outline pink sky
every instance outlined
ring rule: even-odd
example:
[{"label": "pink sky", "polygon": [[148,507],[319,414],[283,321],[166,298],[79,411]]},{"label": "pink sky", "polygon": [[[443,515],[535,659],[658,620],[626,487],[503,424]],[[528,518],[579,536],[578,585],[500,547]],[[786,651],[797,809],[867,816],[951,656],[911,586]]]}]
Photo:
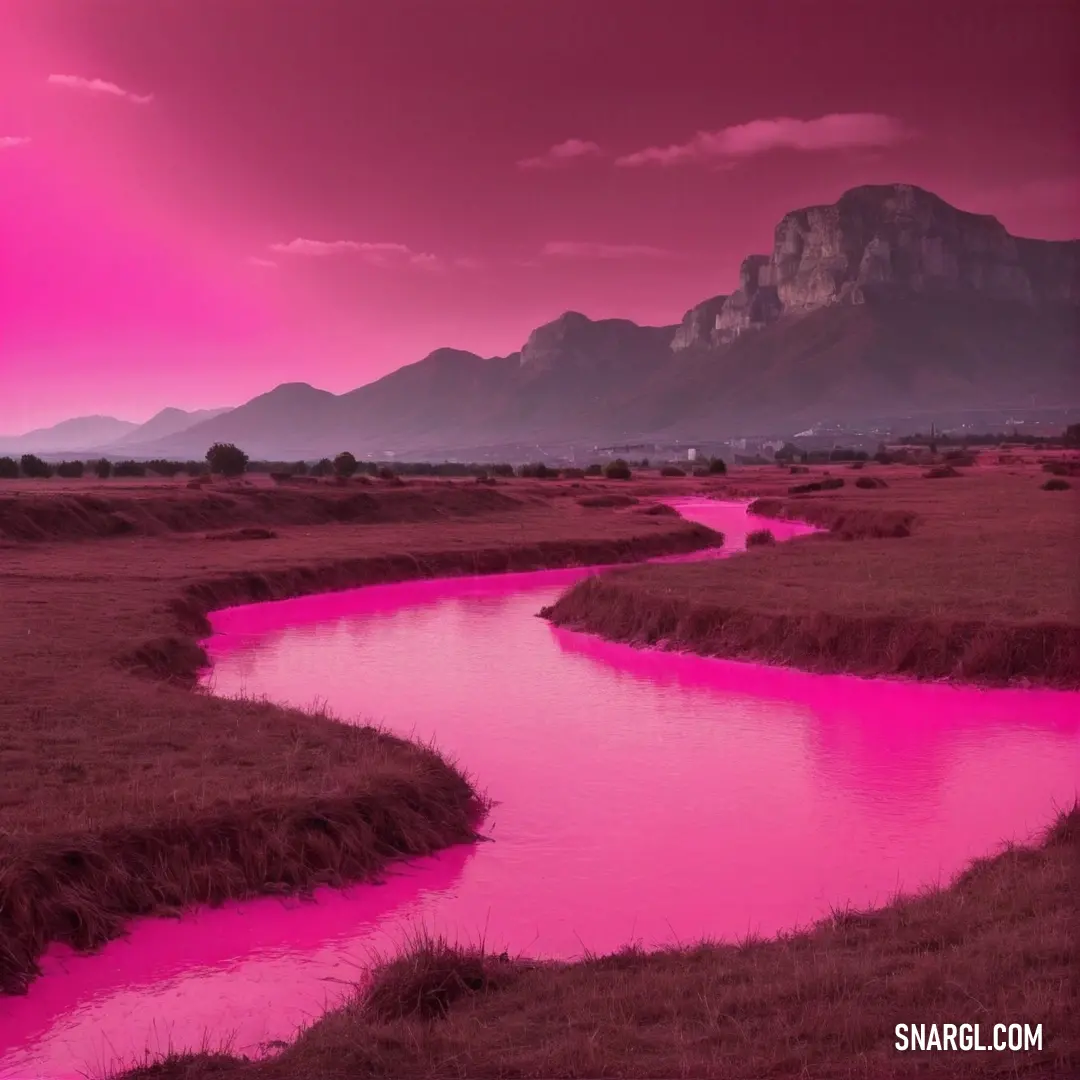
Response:
[{"label": "pink sky", "polygon": [[447,344],[490,355],[518,349],[532,327],[568,309],[653,323],[675,322],[692,303],[733,287],[742,256],[770,248],[773,227],[787,209],[833,199],[856,183],[919,183],[963,208],[996,214],[1013,233],[1062,239],[1080,234],[1076,183],[1080,160],[1074,111],[1077,17],[1066,1],[977,3],[829,3],[608,0],[325,0],[309,6],[286,0],[197,0],[165,6],[138,0],[0,0],[0,432],[12,432],[95,411],[141,420],[167,404],[190,408],[238,403],[280,382],[301,379],[340,393]]}]

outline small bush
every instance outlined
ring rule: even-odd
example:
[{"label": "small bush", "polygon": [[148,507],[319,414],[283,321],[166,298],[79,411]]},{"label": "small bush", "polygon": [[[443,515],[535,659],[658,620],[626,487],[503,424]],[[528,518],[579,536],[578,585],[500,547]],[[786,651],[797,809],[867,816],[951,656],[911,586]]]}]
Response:
[{"label": "small bush", "polygon": [[969,452],[962,450],[950,450],[945,455],[945,462],[958,467],[969,467],[976,465],[976,459],[974,455]]},{"label": "small bush", "polygon": [[932,479],[957,477],[961,475],[955,468],[950,465],[942,465],[933,467],[923,474],[924,478],[930,478]]},{"label": "small bush", "polygon": [[108,479],[112,474],[112,464],[106,457],[93,462],[93,470],[97,478],[102,479]]},{"label": "small bush", "polygon": [[639,500],[631,495],[613,493],[585,497],[578,500],[579,505],[588,508],[615,508],[636,505]]},{"label": "small bush", "polygon": [[818,481],[789,486],[788,493],[793,495],[817,492],[822,490],[822,482]]},{"label": "small bush", "polygon": [[77,479],[82,477],[84,473],[84,463],[80,460],[73,461],[63,461],[58,464],[56,468],[56,474],[63,478],[70,478]]},{"label": "small bush", "polygon": [[774,545],[776,541],[774,534],[768,528],[761,528],[753,531],[747,534],[746,541],[746,547]]},{"label": "small bush", "polygon": [[322,477],[330,475],[333,471],[333,462],[328,458],[322,458],[313,465],[310,470],[310,475],[317,477]]},{"label": "small bush", "polygon": [[666,504],[662,503],[656,503],[641,508],[636,512],[650,516],[658,516],[679,517],[678,511]]},{"label": "small bush", "polygon": [[249,459],[246,453],[231,443],[214,443],[207,452],[206,458],[211,474],[218,474],[229,477],[240,476],[246,471]]},{"label": "small bush", "polygon": [[701,478],[709,476],[709,468],[700,466],[693,469],[693,476]]},{"label": "small bush", "polygon": [[676,466],[665,466],[660,469],[660,475],[664,477],[684,477],[686,474],[684,470]]},{"label": "small bush", "polygon": [[52,476],[53,468],[37,456],[32,454],[23,454],[20,460],[20,469],[23,475],[29,478],[47,478]]},{"label": "small bush", "polygon": [[[708,475],[726,475],[727,471],[727,466],[723,459],[718,457],[712,457],[708,464]],[[761,463],[766,463],[763,458]]]},{"label": "small bush", "polygon": [[585,471],[587,477],[599,477],[603,475],[603,467],[599,464],[595,463],[588,466]]},{"label": "small bush", "polygon": [[112,473],[114,477],[145,477],[147,469],[144,463],[129,460],[116,463],[113,467]]},{"label": "small bush", "polygon": [[9,456],[0,457],[0,479],[17,479],[20,475],[19,464],[15,459]]},{"label": "small bush", "polygon": [[558,470],[552,468],[541,462],[533,463],[522,465],[518,471],[518,475],[523,478],[551,479],[559,477]]},{"label": "small bush", "polygon": [[491,466],[489,470],[492,476],[509,478],[514,476],[514,468],[511,464],[505,463],[499,463]]},{"label": "small bush", "polygon": [[622,459],[616,459],[604,466],[604,475],[607,479],[618,480],[630,480],[632,476],[628,463]]},{"label": "small bush", "polygon": [[162,459],[155,459],[146,463],[149,470],[158,475],[167,478],[173,478],[185,469],[184,463]]},{"label": "small bush", "polygon": [[845,485],[845,481],[843,478],[833,477],[832,477],[821,480],[821,490],[835,490],[841,488]]},{"label": "small bush", "polygon": [[577,467],[569,467],[561,470],[561,475],[563,479],[579,480],[585,478],[585,470]]},{"label": "small bush", "polygon": [[1048,480],[1041,485],[1042,490],[1049,491],[1062,491],[1070,489],[1071,486],[1067,480],[1055,477]]},{"label": "small bush", "polygon": [[872,489],[883,488],[888,486],[884,479],[875,477],[864,476],[855,479],[855,487],[863,489]]},{"label": "small bush", "polygon": [[333,461],[333,468],[335,475],[342,479],[346,479],[352,476],[356,473],[358,466],[357,460],[351,452],[343,451],[337,455]]}]

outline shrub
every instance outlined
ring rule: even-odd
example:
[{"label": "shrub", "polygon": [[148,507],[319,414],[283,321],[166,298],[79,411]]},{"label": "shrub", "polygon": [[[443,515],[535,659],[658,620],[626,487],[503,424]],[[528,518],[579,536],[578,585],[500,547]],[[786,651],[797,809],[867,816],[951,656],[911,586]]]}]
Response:
[{"label": "shrub", "polygon": [[595,463],[588,466],[585,471],[587,476],[592,477],[598,477],[603,475],[603,469],[601,465]]},{"label": "shrub", "polygon": [[336,476],[340,478],[346,479],[354,475],[358,468],[358,462],[354,455],[348,451],[343,451],[336,456],[333,461],[333,470]]},{"label": "shrub", "polygon": [[584,469],[573,467],[569,467],[561,470],[561,476],[565,479],[570,479],[579,480],[585,478],[585,473]]},{"label": "shrub", "polygon": [[63,478],[81,478],[84,473],[84,463],[79,459],[74,461],[63,461],[58,464],[56,468],[56,474]]},{"label": "shrub", "polygon": [[19,463],[13,458],[9,456],[0,457],[0,479],[17,479],[20,475]]},{"label": "shrub", "polygon": [[390,466],[381,466],[378,470],[377,475],[380,479],[388,481],[393,481],[398,479],[397,473]]},{"label": "shrub", "polygon": [[630,480],[632,476],[628,463],[622,459],[616,459],[607,464],[604,469],[604,475],[607,479],[624,480]]},{"label": "shrub", "polygon": [[500,463],[491,466],[489,470],[492,476],[508,478],[513,477],[515,473],[513,465],[506,463]]},{"label": "shrub", "polygon": [[841,488],[845,485],[845,481],[843,478],[835,477],[829,477],[821,481],[821,490],[835,490]]},{"label": "shrub", "polygon": [[684,470],[676,466],[665,466],[660,469],[660,475],[664,477],[684,477],[686,474]]},{"label": "shrub", "polygon": [[242,475],[246,470],[248,463],[248,455],[233,444],[227,443],[214,443],[206,453],[206,460],[211,473],[215,473],[229,477]]},{"label": "shrub", "polygon": [[727,471],[727,466],[724,460],[718,457],[712,457],[708,464],[708,475],[726,475]]},{"label": "shrub", "polygon": [[145,464],[131,460],[116,463],[113,467],[112,471],[113,477],[145,477],[147,471]]},{"label": "shrub", "polygon": [[678,517],[680,513],[672,507],[664,503],[656,503],[641,508],[636,512],[650,516],[671,516]]},{"label": "shrub", "polygon": [[924,478],[945,478],[956,477],[961,475],[955,468],[950,465],[942,465],[931,468],[924,474]]},{"label": "shrub", "polygon": [[552,468],[541,462],[534,462],[536,463],[525,464],[521,466],[518,472],[519,476],[525,478],[537,478],[542,479],[558,477],[558,470]]},{"label": "shrub", "polygon": [[709,476],[709,471],[707,467],[698,466],[693,469],[693,476],[701,478]]},{"label": "shrub", "polygon": [[639,501],[635,496],[625,494],[610,493],[584,497],[578,500],[579,505],[586,508],[618,508],[636,505]]},{"label": "shrub", "polygon": [[1067,480],[1055,477],[1048,480],[1041,485],[1043,491],[1061,491],[1070,489],[1071,486]]},{"label": "shrub", "polygon": [[322,458],[313,465],[310,470],[310,475],[317,477],[328,476],[333,472],[333,462],[328,458]]},{"label": "shrub", "polygon": [[29,478],[47,478],[53,475],[53,468],[37,456],[32,454],[23,454],[20,460],[20,468],[23,475]]},{"label": "shrub", "polygon": [[752,531],[746,535],[746,547],[773,545],[777,542],[774,535],[768,528],[763,528]]},{"label": "shrub", "polygon": [[174,477],[186,469],[184,463],[163,459],[154,459],[146,463],[148,469],[157,475],[168,478]]},{"label": "shrub", "polygon": [[791,474],[805,474],[809,472],[809,468],[804,465],[792,465],[788,467]]},{"label": "shrub", "polygon": [[1063,435],[1062,441],[1065,446],[1070,447],[1080,447],[1080,422],[1068,425]]},{"label": "shrub", "polygon": [[976,465],[976,459],[974,455],[964,450],[950,450],[945,455],[945,461],[955,466],[968,467]]},{"label": "shrub", "polygon": [[868,489],[884,488],[888,486],[886,482],[881,478],[866,476],[861,476],[854,481],[857,488]]},{"label": "shrub", "polygon": [[108,479],[112,474],[112,464],[106,457],[93,462],[93,469],[96,476],[100,479]]}]

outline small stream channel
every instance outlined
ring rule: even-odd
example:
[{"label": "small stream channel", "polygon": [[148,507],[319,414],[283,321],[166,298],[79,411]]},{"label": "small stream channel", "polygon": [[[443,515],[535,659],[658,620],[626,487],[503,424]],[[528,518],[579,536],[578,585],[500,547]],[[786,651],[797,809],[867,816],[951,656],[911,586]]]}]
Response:
[{"label": "small stream channel", "polygon": [[[315,903],[263,899],[133,924],[131,934],[89,957],[54,947],[26,998],[0,998],[0,1079],[62,1080],[104,1071],[168,1049],[228,1046],[255,1055],[339,1001],[374,954],[387,952],[419,926],[514,953],[566,958],[638,942],[646,946],[711,938],[731,939],[803,925],[837,907],[872,905],[948,877],[1008,839],[1027,840],[1075,797],[1080,777],[1080,696],[1043,690],[999,691],[830,676],[633,648],[554,628],[534,615],[589,569],[409,582],[215,612],[206,686],[221,695],[250,694],[301,706],[325,702],[337,716],[378,721],[399,734],[429,741],[461,763],[497,803],[483,829],[495,842],[460,847],[391,870],[384,885],[320,891]],[[751,518],[743,505],[687,499],[675,505],[685,516],[726,533],[725,555],[741,549],[747,532],[764,525],[786,540],[806,526]]]}]

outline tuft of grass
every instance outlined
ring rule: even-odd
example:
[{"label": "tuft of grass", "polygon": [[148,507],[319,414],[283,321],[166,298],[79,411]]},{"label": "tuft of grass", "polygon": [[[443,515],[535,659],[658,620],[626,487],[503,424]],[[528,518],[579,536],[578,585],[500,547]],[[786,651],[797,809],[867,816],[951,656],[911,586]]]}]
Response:
[{"label": "tuft of grass", "polygon": [[1045,491],[1060,491],[1069,490],[1071,486],[1067,480],[1059,477],[1053,477],[1042,484],[1041,489]]},{"label": "tuft of grass", "polygon": [[766,528],[754,530],[747,534],[746,539],[746,546],[748,547],[775,545],[776,539],[772,531]]},{"label": "tuft of grass", "polygon": [[591,509],[623,508],[636,505],[640,501],[636,496],[618,493],[611,493],[584,497],[577,500],[580,506]]},{"label": "tuft of grass", "polygon": [[408,1019],[432,1020],[445,1017],[454,1003],[466,997],[505,990],[521,975],[522,965],[511,961],[506,953],[492,955],[483,944],[463,947],[422,930],[409,939],[397,955],[377,963],[361,993],[360,1006],[365,1016],[376,1022],[385,1023]]},{"label": "tuft of grass", "polygon": [[923,474],[924,478],[934,479],[943,478],[951,478],[960,476],[962,474],[950,464],[936,466],[931,468]]}]

